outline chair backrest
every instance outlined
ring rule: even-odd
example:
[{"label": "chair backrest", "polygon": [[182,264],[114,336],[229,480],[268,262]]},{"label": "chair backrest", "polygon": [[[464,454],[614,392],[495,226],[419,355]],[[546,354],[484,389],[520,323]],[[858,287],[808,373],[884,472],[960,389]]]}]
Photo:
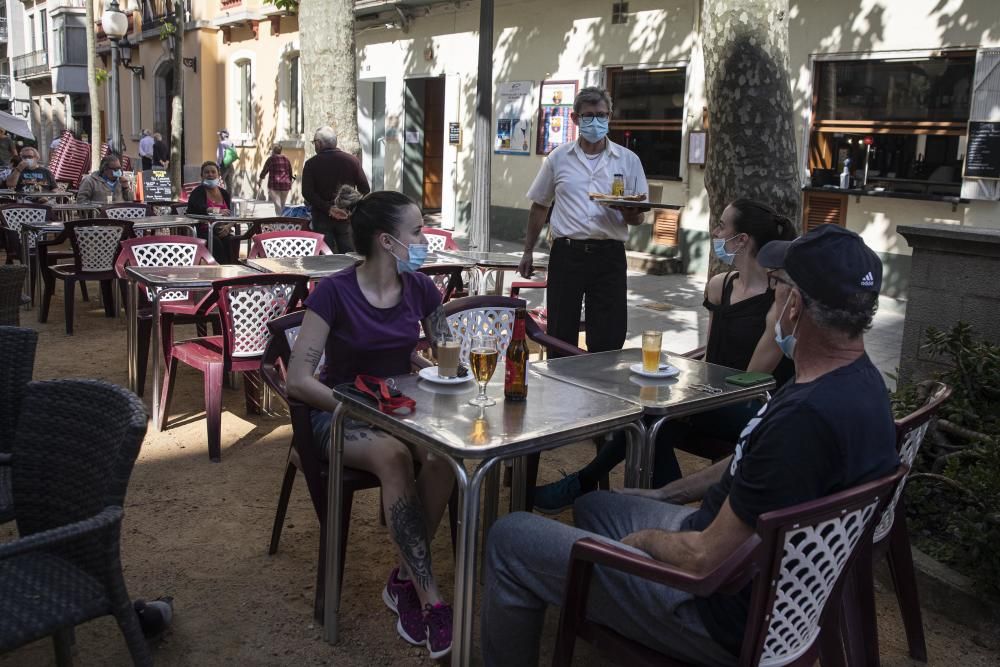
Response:
[{"label": "chair backrest", "polygon": [[314,446],[309,406],[288,397],[286,385],[293,335],[289,335],[300,330],[305,310],[299,310],[271,320],[267,325],[271,335],[261,361],[261,374],[264,382],[282,398],[288,406],[292,427],[292,445],[299,456],[299,467],[305,478],[315,510],[322,525],[326,512],[326,480],[323,474],[325,466],[320,456],[320,449]]},{"label": "chair backrest", "polygon": [[[91,517],[108,506],[122,506],[132,468],[147,427],[147,415],[144,405],[136,395],[121,387],[97,380],[54,380],[28,383],[23,403],[31,408],[22,411],[18,422],[12,450],[13,493],[18,531],[22,537]],[[77,542],[70,542],[67,549],[76,550]]]},{"label": "chair backrest", "polygon": [[38,223],[39,222],[44,222],[51,219],[51,208],[45,205],[16,203],[0,206],[0,222],[2,222],[4,227],[16,233],[20,233],[22,224],[26,222]]},{"label": "chair backrest", "polygon": [[119,220],[126,219],[132,220],[147,217],[150,213],[150,206],[140,203],[120,203],[106,205],[101,208],[102,214],[106,218]]},{"label": "chair backrest", "polygon": [[262,257],[274,258],[296,257],[332,254],[332,251],[325,242],[322,234],[314,232],[297,230],[274,231],[257,234],[252,237],[252,246],[247,259]]},{"label": "chair backrest", "polygon": [[22,307],[22,301],[23,288],[28,270],[28,264],[15,265],[11,264],[2,264],[0,268],[0,326],[18,326],[20,322],[20,311]]},{"label": "chair backrest", "polygon": [[[942,382],[935,382],[930,384],[925,402],[921,407],[896,422],[896,444],[901,462],[912,468],[926,433],[942,404],[951,396],[952,388]],[[898,486],[882,514],[874,532],[873,541],[878,544],[889,535],[895,520],[895,512],[907,480],[904,479]]]},{"label": "chair backrest", "polygon": [[283,315],[298,304],[307,294],[308,277],[283,274],[261,274],[217,281],[213,285],[213,293],[219,305],[222,324],[226,364],[233,359],[258,357],[263,354],[269,340],[268,321]]},{"label": "chair backrest", "polygon": [[902,463],[892,474],[832,495],[758,517],[756,530],[762,541],[754,557],[757,574],[754,583],[740,664],[768,667],[790,664],[812,664],[818,654],[818,636],[833,607],[839,604],[839,593],[844,574],[867,542],[866,557],[870,557],[870,541],[877,516],[909,469]]},{"label": "chair backrest", "polygon": [[502,296],[474,296],[451,300],[443,306],[452,333],[461,343],[460,359],[467,364],[473,336],[480,334],[496,335],[498,351],[501,358],[504,355],[512,337],[516,309],[526,307],[525,300]]},{"label": "chair backrest", "polygon": [[184,204],[172,204],[170,208],[171,208],[171,212],[177,215],[184,215],[188,208],[186,203]]},{"label": "chair backrest", "polygon": [[428,242],[428,251],[435,252],[442,250],[459,250],[458,246],[453,239],[452,232],[445,230],[434,228],[425,228],[422,230]]},{"label": "chair backrest", "polygon": [[31,381],[38,334],[35,330],[10,326],[0,326],[0,452],[9,452],[12,444],[21,404],[27,384]]},{"label": "chair backrest", "polygon": [[72,221],[65,223],[64,234],[70,237],[77,271],[86,272],[109,272],[116,270],[115,263],[122,242],[132,234],[132,220],[93,219]]},{"label": "chair backrest", "polygon": [[[118,277],[125,279],[125,266],[144,266],[159,267],[192,266],[203,264],[217,264],[216,260],[207,249],[205,240],[187,236],[165,236],[160,236],[129,239],[122,242],[121,250],[115,262],[115,270]],[[172,301],[185,300],[190,296],[187,290],[165,290],[160,297],[160,301]],[[153,296],[152,290],[146,288],[147,297],[151,300]]]}]

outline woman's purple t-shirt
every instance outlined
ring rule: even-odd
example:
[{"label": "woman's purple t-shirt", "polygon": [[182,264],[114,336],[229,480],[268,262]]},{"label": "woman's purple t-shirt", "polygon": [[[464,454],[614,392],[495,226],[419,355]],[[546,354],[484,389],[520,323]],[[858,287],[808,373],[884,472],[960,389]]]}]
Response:
[{"label": "woman's purple t-shirt", "polygon": [[441,303],[441,294],[429,276],[415,272],[401,273],[402,293],[399,304],[390,308],[377,308],[371,305],[360,290],[357,279],[356,267],[351,267],[323,279],[306,299],[306,307],[321,317],[331,327],[325,348],[326,362],[320,379],[330,387],[346,382],[352,382],[359,373],[386,377],[408,373],[411,368],[410,357],[419,339],[421,320],[432,314]]}]

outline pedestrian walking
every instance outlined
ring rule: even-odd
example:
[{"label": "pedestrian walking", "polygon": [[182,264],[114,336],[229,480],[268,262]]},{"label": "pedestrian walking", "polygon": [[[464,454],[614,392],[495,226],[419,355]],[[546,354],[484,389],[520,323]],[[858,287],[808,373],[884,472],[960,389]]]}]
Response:
[{"label": "pedestrian walking", "polygon": [[169,165],[170,153],[169,147],[163,139],[162,135],[158,132],[153,134],[154,143],[153,147],[152,168],[157,169],[167,169]]},{"label": "pedestrian walking", "polygon": [[282,155],[282,147],[278,144],[272,145],[271,154],[260,171],[259,181],[263,181],[266,176],[268,180],[267,185],[269,200],[274,204],[277,215],[281,215],[285,207],[285,203],[292,185],[293,176],[291,163],[288,158]]},{"label": "pedestrian walking", "polygon": [[221,174],[226,190],[232,194],[235,176],[235,162],[239,159],[236,151],[234,143],[230,140],[228,130],[224,129],[220,129],[218,133],[219,140],[217,146],[216,161],[221,170]]},{"label": "pedestrian walking", "polygon": [[142,167],[142,171],[151,170],[153,167],[153,161],[155,140],[151,132],[147,129],[141,131],[141,138],[138,147],[138,152],[141,159]]}]

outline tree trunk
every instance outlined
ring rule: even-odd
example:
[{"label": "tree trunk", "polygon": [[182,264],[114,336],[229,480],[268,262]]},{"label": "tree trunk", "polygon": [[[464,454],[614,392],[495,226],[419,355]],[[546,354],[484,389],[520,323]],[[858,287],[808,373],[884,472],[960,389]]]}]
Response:
[{"label": "tree trunk", "polygon": [[471,216],[468,235],[471,249],[486,251],[491,250],[490,233],[491,193],[491,161],[493,150],[494,129],[492,125],[493,99],[494,0],[481,0],[478,45],[478,59],[476,101],[476,116],[474,130],[474,171]]},{"label": "tree trunk", "polygon": [[[712,226],[717,222],[728,203],[742,197],[755,199],[768,204],[791,219],[798,229],[800,222],[800,179],[797,163],[793,109],[788,70],[788,0],[704,0],[701,33],[705,67],[705,81],[709,115],[707,158],[704,181],[708,193]],[[722,265],[713,257],[710,274],[717,272]]]},{"label": "tree trunk", "polygon": [[183,68],[182,64],[185,20],[183,0],[173,0],[173,18],[176,28],[172,58],[174,89],[174,94],[171,102],[172,106],[170,136],[170,151],[169,170],[171,186],[175,200],[179,200],[183,186],[183,144],[184,140],[183,127]]},{"label": "tree trunk", "polygon": [[[360,157],[361,151],[357,121],[356,51],[353,0],[301,0],[298,11],[301,52],[302,87],[305,127],[308,140],[317,128],[324,125],[331,125],[337,131],[339,148]],[[311,143],[306,141],[307,155],[312,153]]]},{"label": "tree trunk", "polygon": [[102,130],[101,124],[99,88],[96,77],[96,35],[94,2],[86,2],[85,28],[87,57],[87,72],[89,103],[91,122],[90,132],[91,150],[91,158],[90,171],[97,171],[99,167]]}]

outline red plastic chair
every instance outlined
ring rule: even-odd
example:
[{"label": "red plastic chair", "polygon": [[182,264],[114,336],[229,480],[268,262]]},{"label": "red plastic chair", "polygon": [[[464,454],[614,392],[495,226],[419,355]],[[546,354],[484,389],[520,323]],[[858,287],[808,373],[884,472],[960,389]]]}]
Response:
[{"label": "red plastic chair", "polygon": [[252,244],[247,259],[253,259],[261,257],[274,258],[313,256],[334,254],[325,242],[322,234],[310,231],[290,230],[288,231],[275,231],[260,233],[252,237]]},{"label": "red plastic chair", "polygon": [[258,218],[250,222],[237,223],[232,240],[235,244],[246,239],[248,255],[251,249],[251,241],[254,236],[266,233],[282,231],[310,231],[310,223],[309,219],[280,216],[265,218]]},{"label": "red plastic chair", "polygon": [[[857,562],[845,587],[843,619],[844,642],[849,651],[848,660],[849,664],[863,664],[877,667],[879,660],[877,621],[875,613],[874,590],[872,562],[884,556],[887,560],[902,618],[910,657],[926,663],[927,653],[911,548],[902,494],[906,481],[904,477],[881,516],[873,535],[873,558]],[[897,448],[902,463],[912,466],[928,429],[943,403],[951,396],[952,389],[944,383],[931,383],[925,403],[920,408],[896,422]],[[864,638],[858,643],[849,642],[851,636]],[[859,651],[863,646],[865,653]]]},{"label": "red plastic chair", "polygon": [[555,666],[571,665],[577,635],[594,643],[611,660],[619,664],[680,666],[688,664],[660,653],[587,618],[587,600],[594,565],[623,572],[703,597],[718,593],[735,594],[750,584],[752,595],[738,663],[741,667],[755,665],[812,666],[819,657],[825,667],[845,665],[839,629],[839,606],[846,573],[858,559],[871,558],[871,538],[880,513],[909,469],[904,463],[893,474],[833,495],[759,516],[754,534],[711,572],[700,576],[608,543],[590,538],[579,539],[572,548],[553,662]]},{"label": "red plastic chair", "polygon": [[431,253],[443,250],[461,250],[455,242],[451,231],[435,228],[424,227],[422,230],[428,241],[428,249]]},{"label": "red plastic chair", "polygon": [[[201,337],[174,343],[169,353],[167,370],[163,382],[162,400],[158,417],[161,428],[165,430],[178,361],[203,372],[209,456],[212,461],[219,462],[221,455],[221,400],[224,374],[231,372],[259,372],[262,357],[269,338],[267,322],[281,316],[305,298],[307,277],[281,274],[261,274],[217,281],[213,285],[212,292],[203,299],[198,309],[198,316],[207,316],[211,308],[218,306],[222,324],[222,335]],[[248,411],[255,410],[247,396]]]},{"label": "red plastic chair", "polygon": [[[521,289],[547,289],[547,280],[539,280],[537,281],[515,281],[511,283],[510,294],[511,298],[518,298]],[[543,332],[547,330],[547,308],[544,306],[538,306],[528,311],[531,317]],[[581,322],[581,331],[583,326]]]},{"label": "red plastic chair", "polygon": [[[53,239],[38,242],[39,249],[61,244],[68,238],[72,245],[74,264],[55,264],[48,267],[47,271],[51,278],[62,280],[65,287],[64,302],[66,334],[72,335],[75,305],[74,297],[74,283],[86,281],[100,281],[106,317],[116,317],[113,299],[113,282],[117,277],[115,270],[115,262],[121,242],[131,235],[133,222],[128,220],[93,219],[66,222],[63,231]],[[39,322],[46,322],[52,297],[55,290],[55,280],[46,280],[39,318]]]},{"label": "red plastic chair", "polygon": [[[122,280],[126,278],[125,270],[126,266],[145,266],[158,267],[191,266],[203,264],[216,264],[203,239],[186,236],[163,236],[131,239],[124,241],[115,263],[115,271],[118,278]],[[202,291],[194,293],[184,290],[167,290],[160,296],[161,337],[164,362],[168,359],[169,351],[172,346],[174,324],[195,323],[199,326],[199,335],[206,335],[205,324],[206,320],[217,322],[217,315],[211,312],[207,318],[198,316],[199,302],[206,292]],[[151,301],[153,293],[148,288],[140,291],[142,303],[137,305],[138,331],[137,341],[138,371],[136,382],[136,391],[139,396],[143,395],[151,336],[153,326]]]}]

